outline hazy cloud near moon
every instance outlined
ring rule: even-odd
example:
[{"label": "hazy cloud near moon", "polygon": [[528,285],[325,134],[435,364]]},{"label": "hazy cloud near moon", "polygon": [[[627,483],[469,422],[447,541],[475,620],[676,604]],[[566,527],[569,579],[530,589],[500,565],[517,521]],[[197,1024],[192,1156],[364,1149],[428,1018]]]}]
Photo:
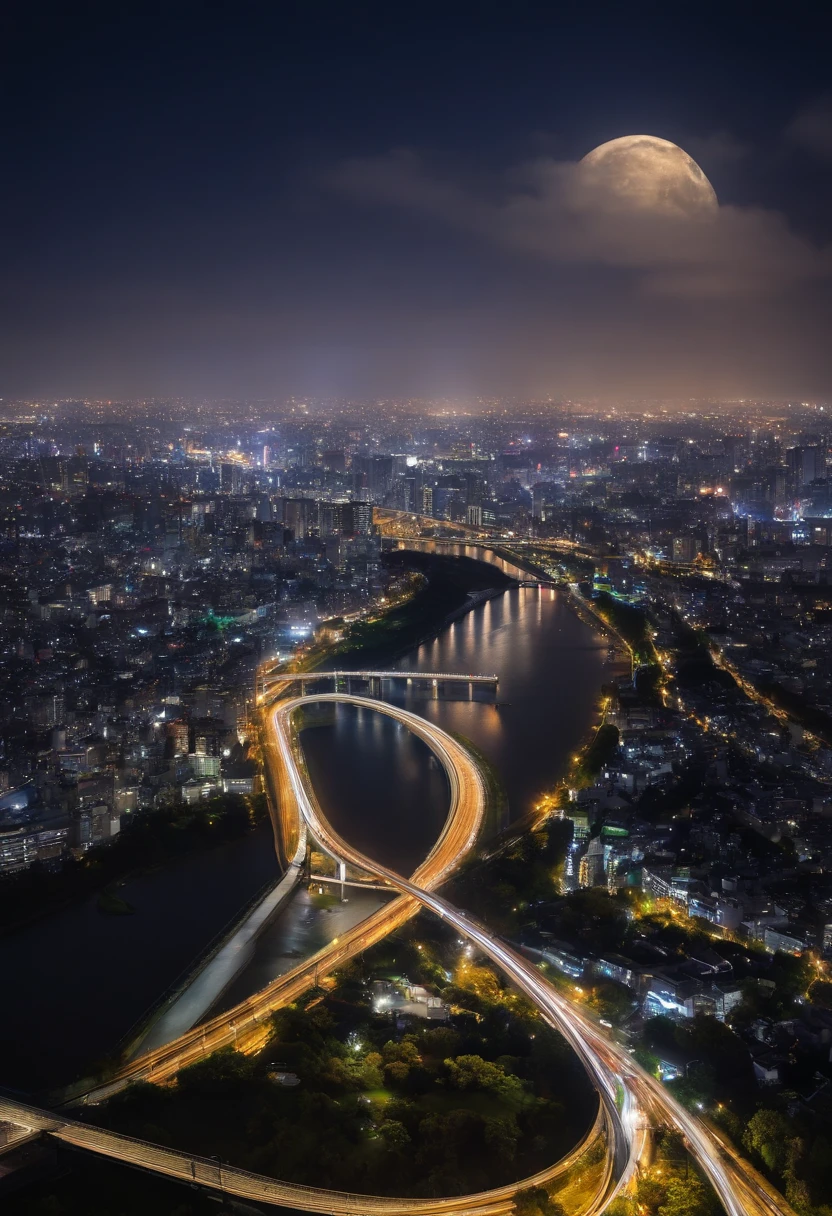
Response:
[{"label": "hazy cloud near moon", "polygon": [[327,176],[329,186],[361,203],[398,208],[431,217],[504,248],[554,263],[601,265],[632,271],[640,287],[648,293],[700,298],[781,293],[796,285],[832,276],[832,249],[816,247],[791,229],[783,215],[765,209],[723,205],[708,215],[681,217],[648,210],[633,212],[617,207],[614,195],[606,198],[587,190],[581,163],[558,161],[548,155],[512,169],[487,190],[436,172],[415,152],[400,149],[387,155],[344,161]]},{"label": "hazy cloud near moon", "polygon": [[824,160],[832,160],[832,96],[826,96],[817,99],[814,103],[798,114],[788,128],[786,133],[790,140],[808,152]]}]

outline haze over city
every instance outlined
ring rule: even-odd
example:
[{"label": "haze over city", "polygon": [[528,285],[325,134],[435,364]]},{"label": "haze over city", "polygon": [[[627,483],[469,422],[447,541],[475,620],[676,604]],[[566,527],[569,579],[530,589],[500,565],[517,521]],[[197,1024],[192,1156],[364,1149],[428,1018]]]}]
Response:
[{"label": "haze over city", "polygon": [[[84,5],[77,9],[10,7],[4,36],[4,231],[2,387],[3,396],[164,397],[409,396],[471,399],[480,396],[823,396],[832,386],[829,357],[832,124],[822,37],[812,20],[751,19],[741,6],[706,6],[657,21],[652,10],[618,6],[553,15],[537,4],[520,4],[510,19],[494,5],[396,10],[247,4],[232,23],[220,6],[183,3],[165,9]],[[612,139],[641,133],[674,142],[700,164],[720,203],[709,224],[639,225],[574,193],[576,167],[592,149]]]}]

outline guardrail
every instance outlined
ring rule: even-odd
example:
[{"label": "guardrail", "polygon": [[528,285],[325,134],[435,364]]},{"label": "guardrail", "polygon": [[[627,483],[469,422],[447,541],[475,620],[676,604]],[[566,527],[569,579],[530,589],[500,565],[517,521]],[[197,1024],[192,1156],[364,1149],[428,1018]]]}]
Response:
[{"label": "guardrail", "polygon": [[[553,1167],[521,1182],[472,1195],[429,1199],[413,1199],[376,1196],[321,1189],[301,1184],[285,1182],[236,1167],[215,1158],[197,1156],[87,1124],[58,1117],[51,1112],[7,1100],[0,1096],[0,1119],[47,1134],[70,1146],[212,1189],[257,1201],[292,1207],[302,1198],[304,1210],[347,1216],[366,1216],[371,1211],[390,1216],[437,1215],[444,1212],[476,1212],[478,1216],[510,1212],[513,1208],[513,1197],[518,1187],[533,1186],[544,1180],[551,1181]],[[579,1161],[601,1132],[603,1119],[600,1105],[595,1121],[579,1144],[554,1167],[557,1174],[564,1173]]]}]

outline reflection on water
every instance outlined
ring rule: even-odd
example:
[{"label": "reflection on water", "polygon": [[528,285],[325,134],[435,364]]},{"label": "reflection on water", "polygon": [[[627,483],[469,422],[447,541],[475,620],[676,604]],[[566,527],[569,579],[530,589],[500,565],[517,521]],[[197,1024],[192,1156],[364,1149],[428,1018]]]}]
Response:
[{"label": "reflection on water", "polygon": [[[548,588],[521,588],[507,592],[466,615],[438,637],[398,663],[399,668],[496,674],[500,677],[496,709],[465,701],[419,702],[413,697],[412,707],[447,730],[468,736],[497,768],[508,794],[512,819],[528,811],[540,793],[554,785],[594,720],[607,656],[608,642],[595,627],[585,624],[571,611],[561,591]],[[528,578],[524,571],[495,557],[492,562],[512,577]],[[489,556],[486,550],[460,545],[451,551],[481,557]]]},{"label": "reflection on water", "polygon": [[[439,636],[395,664],[398,669],[499,675],[497,706],[485,700],[427,700],[412,686],[400,686],[390,697],[450,731],[470,738],[495,766],[505,786],[512,818],[528,811],[540,793],[555,783],[595,718],[609,642],[572,612],[559,590],[522,588],[511,590],[471,611]],[[304,732],[303,745],[309,771],[320,800],[337,831],[370,856],[405,873],[412,872],[436,838],[447,811],[448,793],[445,776],[426,745],[384,715],[337,705],[333,723]],[[309,919],[308,896],[301,892],[258,942],[252,963],[234,984],[234,999],[244,998],[287,969],[286,950],[296,949],[308,954],[338,933],[332,922]],[[526,577],[523,571],[497,558],[493,562],[512,577]],[[356,892],[358,899],[371,901],[370,893]],[[471,552],[471,546],[458,546],[457,553]],[[357,905],[348,904],[348,917]]]},{"label": "reflection on water", "polygon": [[[67,1081],[109,1050],[225,923],[276,871],[270,831],[265,827],[248,839],[133,880],[122,894],[137,910],[133,917],[106,917],[91,899],[0,941],[4,996],[0,1006],[0,1031],[5,1045],[0,1083],[30,1089]],[[399,669],[499,674],[498,707],[483,701],[430,701],[402,688],[402,701],[446,729],[469,737],[495,765],[507,790],[512,817],[520,816],[557,778],[594,719],[608,644],[571,612],[558,591],[526,588],[511,590],[473,610],[435,640],[399,661]],[[304,742],[313,782],[337,829],[371,855],[410,873],[435,839],[447,810],[446,778],[425,745],[383,715],[340,707],[332,725],[308,731]],[[381,894],[357,891],[330,912],[319,910],[306,892],[299,891],[257,942],[249,965],[223,997],[225,1007],[256,991],[380,905]],[[507,574],[523,574],[499,561]]]},{"label": "reflection on water", "polygon": [[366,854],[406,875],[412,872],[436,841],[448,812],[449,791],[444,771],[428,747],[404,726],[383,714],[347,705],[334,706],[334,723],[305,731],[302,736],[305,756],[318,798],[335,830]]},{"label": "reflection on water", "polygon": [[[540,793],[554,784],[594,720],[609,642],[572,612],[560,592],[550,589],[522,588],[509,591],[471,611],[437,638],[398,662],[397,669],[499,675],[498,707],[483,700],[426,700],[412,687],[402,686],[392,697],[451,732],[468,736],[494,764],[506,786],[512,818],[527,812]],[[447,779],[426,746],[383,714],[338,705],[332,723],[303,732],[303,747],[316,792],[335,828],[367,854],[407,874],[414,869],[435,840],[448,809]],[[308,897],[301,892],[258,942],[253,962],[234,984],[235,999],[242,999],[288,968],[285,951],[297,948],[307,955],[322,945],[321,930],[339,935],[332,922],[306,921]],[[521,578],[524,572],[498,561],[507,574]],[[370,893],[356,892],[359,899],[371,901]]]}]

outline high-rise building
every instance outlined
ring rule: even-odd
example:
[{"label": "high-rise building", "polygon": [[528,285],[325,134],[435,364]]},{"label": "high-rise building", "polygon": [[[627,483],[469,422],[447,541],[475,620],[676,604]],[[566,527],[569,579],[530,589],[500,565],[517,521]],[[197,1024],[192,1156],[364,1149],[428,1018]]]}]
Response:
[{"label": "high-rise building", "polygon": [[341,505],[341,530],[344,535],[351,536],[366,536],[372,533],[372,507],[370,503],[361,501],[350,502]]},{"label": "high-rise building", "polygon": [[591,840],[586,853],[581,860],[579,870],[579,879],[581,887],[589,887],[605,885],[606,879],[605,852],[603,842],[599,836]]},{"label": "high-rise building", "polygon": [[798,446],[787,450],[786,456],[789,479],[789,489],[790,493],[796,494],[814,481],[826,477],[826,448],[817,444],[812,446]]},{"label": "high-rise building", "polygon": [[556,510],[557,487],[549,482],[538,482],[532,487],[533,507],[533,516],[542,522],[546,522],[554,518]]},{"label": "high-rise building", "polygon": [[433,517],[433,488],[427,485],[422,487],[421,496],[421,513],[426,516]]},{"label": "high-rise building", "polygon": [[77,497],[85,493],[88,483],[88,464],[86,456],[77,455],[72,457],[66,462],[67,490],[70,496]]},{"label": "high-rise building", "polygon": [[167,737],[172,741],[171,746],[174,755],[183,755],[188,753],[189,749],[189,727],[188,722],[182,719],[178,719],[167,724],[166,731]]},{"label": "high-rise building", "polygon": [[673,561],[681,563],[689,563],[693,562],[700,551],[702,547],[700,539],[692,535],[677,536],[673,538],[672,549]]},{"label": "high-rise building", "polygon": [[323,501],[318,503],[318,530],[320,538],[327,538],[339,535],[341,531],[342,519],[342,504]]},{"label": "high-rise building", "polygon": [[298,499],[284,499],[284,526],[292,532],[294,540],[304,540],[312,533],[313,525],[317,525],[317,509],[318,505],[313,499],[298,498]]},{"label": "high-rise building", "polygon": [[358,456],[353,459],[356,490],[366,490],[373,501],[379,501],[390,489],[392,484],[394,471],[394,456]]},{"label": "high-rise building", "polygon": [[465,497],[467,506],[481,506],[483,499],[484,484],[482,476],[478,470],[465,472]]},{"label": "high-rise building", "polygon": [[240,466],[234,463],[228,462],[224,462],[221,466],[221,493],[237,496],[242,492],[242,470]]}]

